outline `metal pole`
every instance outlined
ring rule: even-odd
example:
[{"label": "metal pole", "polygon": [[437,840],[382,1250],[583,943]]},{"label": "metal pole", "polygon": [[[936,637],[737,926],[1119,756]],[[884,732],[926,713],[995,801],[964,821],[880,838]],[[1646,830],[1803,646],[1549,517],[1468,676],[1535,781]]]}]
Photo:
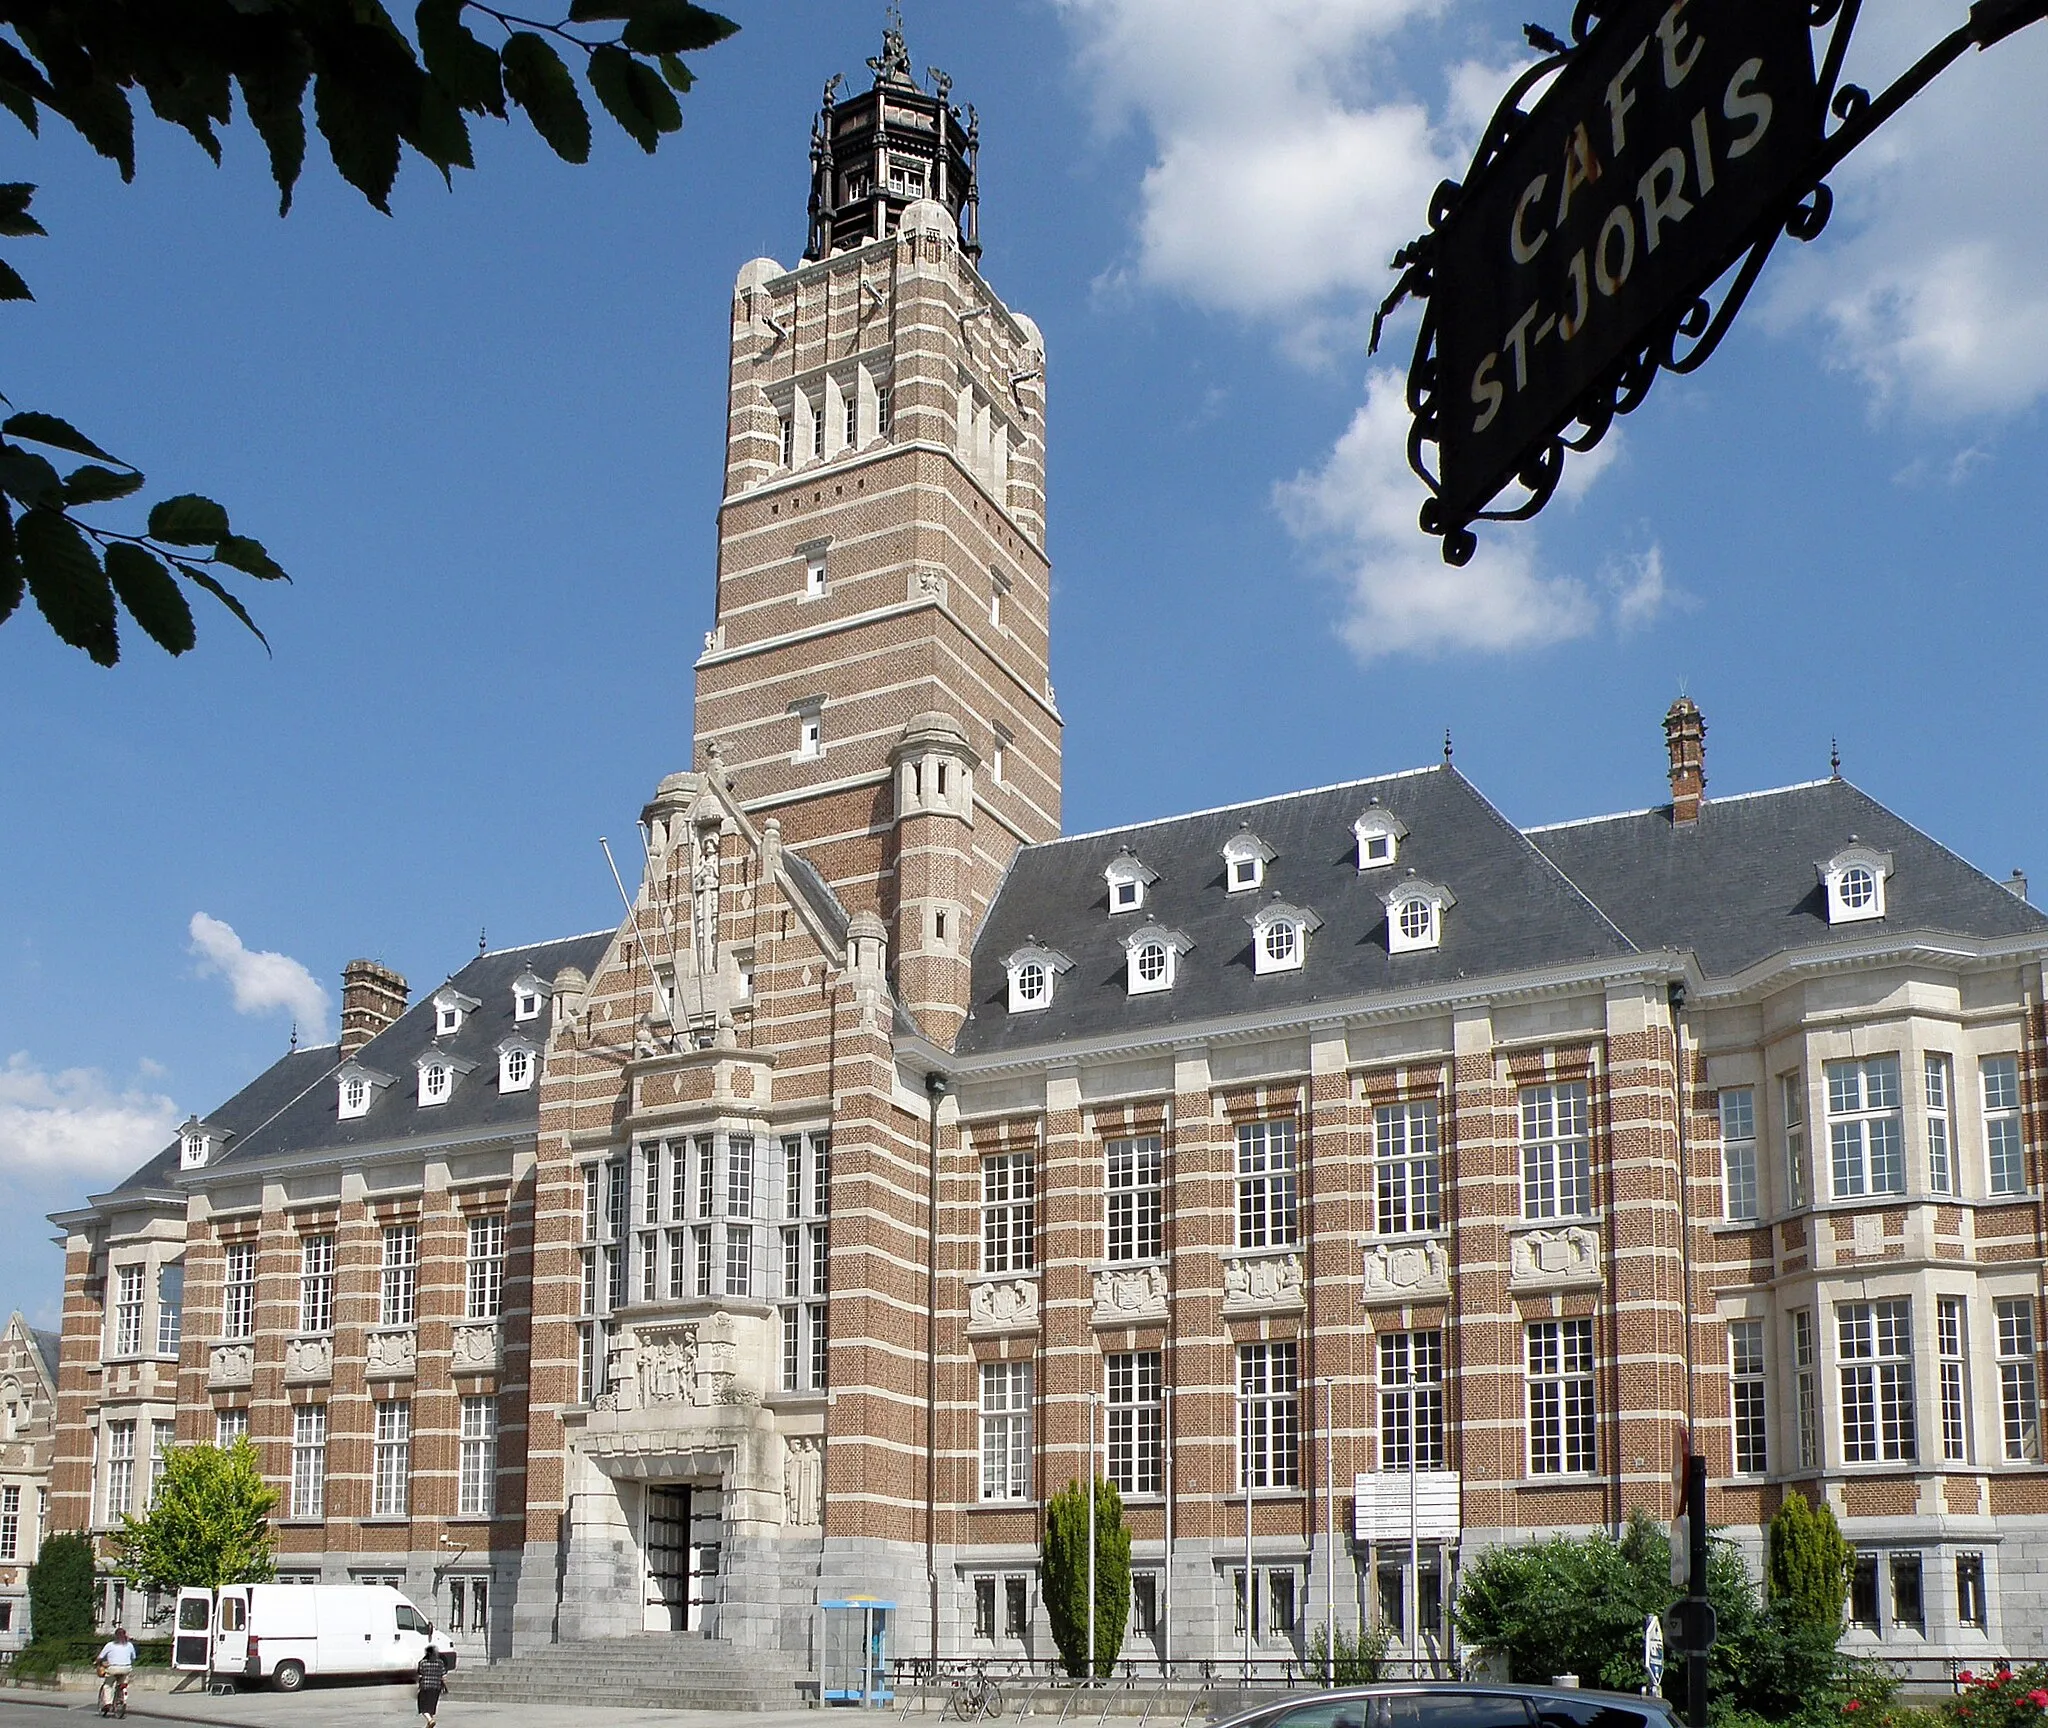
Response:
[{"label": "metal pole", "polygon": [[926,1482],[925,1524],[929,1630],[928,1645],[931,1684],[936,1684],[939,1658],[939,1584],[936,1566],[937,1451],[936,1419],[938,1352],[936,1325],[939,1242],[939,1108],[949,1084],[947,1077],[935,1071],[926,1075],[925,1084],[929,1106],[926,1328],[926,1403],[925,1418]]},{"label": "metal pole", "polygon": [[1172,1577],[1174,1538],[1174,1494],[1173,1409],[1174,1387],[1168,1386],[1164,1390],[1162,1418],[1164,1495],[1164,1559],[1159,1600],[1162,1678],[1171,1677]]},{"label": "metal pole", "polygon": [[1412,1389],[1409,1396],[1409,1431],[1407,1436],[1409,1521],[1409,1586],[1404,1611],[1413,1629],[1407,1639],[1412,1665],[1420,1648],[1421,1617],[1416,1465],[1417,1445],[1416,1403]]},{"label": "metal pole", "polygon": [[1245,1679],[1250,1680],[1253,1653],[1253,1628],[1256,1605],[1256,1596],[1253,1566],[1253,1474],[1250,1445],[1251,1421],[1249,1406],[1244,1406],[1242,1414],[1242,1463],[1244,1478],[1244,1518],[1245,1534],[1243,1612],[1244,1625],[1243,1654]]},{"label": "metal pole", "polygon": [[1087,1676],[1092,1682],[1096,1672],[1096,1493],[1095,1485],[1097,1420],[1096,1394],[1091,1390],[1087,1400],[1089,1430],[1088,1442],[1087,1517]]},{"label": "metal pole", "polygon": [[1325,1451],[1326,1455],[1325,1488],[1326,1580],[1325,1685],[1334,1685],[1334,1659],[1336,1562],[1336,1526],[1334,1509],[1336,1478],[1335,1442],[1333,1413],[1334,1377],[1325,1377]]},{"label": "metal pole", "polygon": [[1709,1639],[1703,1635],[1709,1613],[1708,1598],[1709,1535],[1707,1523],[1707,1460],[1696,1451],[1688,1456],[1686,1507],[1688,1515],[1689,1559],[1687,1678],[1688,1728],[1708,1728]]}]

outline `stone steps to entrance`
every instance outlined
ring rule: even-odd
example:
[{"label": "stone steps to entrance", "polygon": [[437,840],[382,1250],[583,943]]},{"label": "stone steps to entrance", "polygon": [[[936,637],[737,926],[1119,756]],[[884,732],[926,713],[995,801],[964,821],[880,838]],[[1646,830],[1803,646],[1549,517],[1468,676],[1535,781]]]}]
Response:
[{"label": "stone steps to entrance", "polygon": [[622,1637],[562,1643],[528,1651],[489,1666],[459,1667],[452,1676],[451,1697],[541,1703],[583,1703],[618,1707],[750,1711],[785,1710],[800,1704],[804,1669],[779,1654],[740,1650],[725,1642],[687,1633],[648,1633]]}]

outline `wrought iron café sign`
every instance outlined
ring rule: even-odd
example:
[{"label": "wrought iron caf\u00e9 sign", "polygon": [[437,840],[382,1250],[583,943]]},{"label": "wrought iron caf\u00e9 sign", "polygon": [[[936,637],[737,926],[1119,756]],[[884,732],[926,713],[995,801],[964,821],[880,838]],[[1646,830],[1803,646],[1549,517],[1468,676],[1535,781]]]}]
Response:
[{"label": "wrought iron caf\u00e9 sign", "polygon": [[1420,520],[1455,566],[1474,552],[1473,521],[1525,519],[1541,509],[1558,485],[1567,451],[1587,451],[1642,400],[1658,370],[1692,371],[1717,347],[1781,234],[1809,241],[1825,227],[1833,200],[1823,178],[1856,145],[1970,46],[1985,47],[2048,13],[2048,0],[1978,0],[1963,23],[1877,98],[1852,84],[1835,89],[1861,0],[1578,0],[1570,44],[1531,24],[1526,35],[1545,56],[1520,76],[1499,105],[1463,182],[1441,184],[1431,201],[1429,232],[1395,257],[1404,273],[1373,326],[1410,295],[1426,302],[1408,380],[1410,463],[1431,491]]}]

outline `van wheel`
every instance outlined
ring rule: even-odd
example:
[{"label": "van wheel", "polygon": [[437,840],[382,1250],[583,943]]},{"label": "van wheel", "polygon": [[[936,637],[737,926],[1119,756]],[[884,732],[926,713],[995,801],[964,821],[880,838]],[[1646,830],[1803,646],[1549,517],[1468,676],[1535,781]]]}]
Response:
[{"label": "van wheel", "polygon": [[281,1692],[292,1692],[301,1689],[305,1682],[305,1671],[302,1663],[295,1660],[287,1660],[279,1664],[273,1675],[274,1684]]}]

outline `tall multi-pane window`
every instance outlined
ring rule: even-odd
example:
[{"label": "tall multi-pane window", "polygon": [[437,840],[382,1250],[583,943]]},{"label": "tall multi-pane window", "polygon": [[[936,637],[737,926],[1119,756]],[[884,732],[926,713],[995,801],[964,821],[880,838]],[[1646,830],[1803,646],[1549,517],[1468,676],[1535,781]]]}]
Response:
[{"label": "tall multi-pane window", "polygon": [[1986,1598],[1983,1556],[1981,1552],[1968,1552],[1957,1555],[1956,1574],[1959,1625],[1981,1630],[1987,1626]]},{"label": "tall multi-pane window", "polygon": [[1997,1300],[1995,1307],[2005,1457],[2009,1460],[2040,1461],[2041,1455],[2034,1305],[2030,1297]]},{"label": "tall multi-pane window", "polygon": [[1927,1054],[1924,1059],[1924,1089],[1929,1169],[1929,1189],[1933,1193],[1951,1194],[1956,1191],[1952,1128],[1952,1069],[1950,1057],[1940,1054]]},{"label": "tall multi-pane window", "polygon": [[1526,1087],[1520,1093],[1520,1131],[1524,1218],[1533,1220],[1590,1215],[1592,1208],[1588,1099],[1587,1086],[1581,1082]]},{"label": "tall multi-pane window", "polygon": [[724,1295],[746,1297],[753,1294],[753,1264],[754,1232],[752,1224],[754,1201],[753,1136],[735,1135],[728,1138],[725,1225]]},{"label": "tall multi-pane window", "polygon": [[1031,1362],[986,1362],[980,1365],[981,1474],[980,1497],[983,1501],[1022,1500],[1031,1496],[1031,1428],[1033,1379]]},{"label": "tall multi-pane window", "polygon": [[1818,1468],[1820,1461],[1820,1442],[1819,1393],[1816,1362],[1816,1340],[1812,1310],[1802,1309],[1791,1313],[1794,1412],[1799,1464],[1804,1469]]},{"label": "tall multi-pane window", "polygon": [[1842,1405],[1843,1456],[1846,1463],[1913,1461],[1917,1456],[1917,1443],[1909,1300],[1893,1300],[1841,1304],[1837,1309]]},{"label": "tall multi-pane window", "polygon": [[175,1356],[181,1346],[184,1269],[179,1263],[160,1267],[158,1278],[157,1338],[156,1353],[161,1356]]},{"label": "tall multi-pane window", "polygon": [[1298,1240],[1296,1137],[1296,1120],[1288,1118],[1238,1124],[1236,1168],[1237,1248],[1256,1249],[1292,1246]]},{"label": "tall multi-pane window", "polygon": [[2003,1056],[1984,1059],[1980,1068],[1982,1086],[1984,1137],[1988,1168],[1988,1190],[1996,1196],[2023,1193],[2026,1185],[2024,1148],[2021,1127],[2017,1058]]},{"label": "tall multi-pane window", "polygon": [[1531,1475],[1590,1472],[1596,1468],[1593,1321],[1585,1319],[1532,1323],[1527,1327],[1526,1346],[1529,1422],[1529,1466]]},{"label": "tall multi-pane window", "polygon": [[578,1252],[580,1280],[576,1402],[588,1405],[608,1390],[608,1317],[624,1303],[625,1266],[621,1238],[627,1215],[628,1166],[622,1158],[586,1164],[583,1168],[583,1243]]},{"label": "tall multi-pane window", "polygon": [[1108,1397],[1107,1459],[1109,1480],[1125,1495],[1157,1495],[1164,1489],[1163,1357],[1159,1351],[1110,1353],[1106,1358]]},{"label": "tall multi-pane window", "polygon": [[1239,1431],[1238,1488],[1298,1489],[1300,1477],[1300,1437],[1297,1370],[1299,1346],[1292,1340],[1238,1345]]},{"label": "tall multi-pane window", "polygon": [[1725,1088],[1718,1093],[1724,1184],[1724,1217],[1730,1220],[1751,1220],[1759,1216],[1758,1177],[1754,1099],[1753,1088]]},{"label": "tall multi-pane window", "polygon": [[388,1327],[409,1326],[416,1322],[418,1248],[417,1226],[407,1223],[384,1228],[381,1270],[381,1324]]},{"label": "tall multi-pane window", "polygon": [[1900,1069],[1896,1054],[1827,1064],[1828,1116],[1833,1193],[1836,1199],[1872,1194],[1896,1194],[1905,1192]]},{"label": "tall multi-pane window", "polygon": [[458,1516],[490,1516],[496,1511],[495,1500],[498,1411],[494,1396],[466,1396],[461,1400],[459,1452]]},{"label": "tall multi-pane window", "polygon": [[1765,1378],[1764,1322],[1760,1320],[1734,1320],[1729,1326],[1734,1467],[1738,1473],[1763,1473],[1767,1467],[1767,1392]]},{"label": "tall multi-pane window", "polygon": [[21,1494],[20,1486],[10,1485],[0,1489],[0,1560],[12,1561],[19,1558]]},{"label": "tall multi-pane window", "polygon": [[116,1268],[117,1291],[114,1309],[113,1353],[117,1355],[137,1355],[142,1351],[145,1267],[139,1263]]},{"label": "tall multi-pane window", "polygon": [[377,1401],[374,1415],[372,1517],[405,1517],[409,1514],[410,1452],[410,1405],[403,1400]]},{"label": "tall multi-pane window", "polygon": [[1808,1199],[1804,1084],[1801,1075],[1796,1072],[1779,1076],[1783,1159],[1785,1171],[1787,1202],[1793,1206],[1804,1206]]},{"label": "tall multi-pane window", "polygon": [[294,1408],[290,1516],[295,1520],[316,1520],[324,1518],[324,1490],[327,1436],[327,1412],[324,1405],[305,1405]]},{"label": "tall multi-pane window", "polygon": [[1163,1253],[1162,1142],[1158,1135],[1111,1140],[1105,1147],[1106,1257],[1111,1262],[1157,1259]]},{"label": "tall multi-pane window", "polygon": [[624,1157],[618,1157],[604,1164],[605,1214],[605,1231],[602,1255],[609,1313],[625,1307],[627,1300],[627,1225],[630,1185],[630,1167]]},{"label": "tall multi-pane window", "polygon": [[1378,1341],[1380,1445],[1381,1471],[1441,1471],[1444,1467],[1443,1334],[1438,1330],[1380,1334]]},{"label": "tall multi-pane window", "polygon": [[1376,1107],[1375,1114],[1375,1165],[1378,1231],[1383,1234],[1403,1234],[1440,1228],[1440,1163],[1437,1100],[1426,1099]]},{"label": "tall multi-pane window", "polygon": [[107,1524],[117,1523],[122,1516],[134,1511],[133,1498],[136,1422],[130,1421],[108,1423],[106,1430],[105,1514]]},{"label": "tall multi-pane window", "polygon": [[298,1330],[303,1334],[325,1333],[332,1329],[335,1257],[335,1237],[329,1233],[302,1237],[299,1288]]},{"label": "tall multi-pane window", "polygon": [[1030,1271],[1035,1263],[1035,1176],[1031,1153],[1017,1152],[986,1156],[982,1161],[982,1270],[991,1273]]},{"label": "tall multi-pane window", "polygon": [[257,1248],[254,1241],[237,1241],[224,1244],[224,1271],[222,1337],[229,1340],[246,1339],[254,1336]]},{"label": "tall multi-pane window", "polygon": [[780,1271],[777,1296],[781,1331],[781,1386],[784,1391],[823,1391],[827,1385],[828,1335],[828,1185],[815,1179],[829,1158],[829,1137],[821,1135],[788,1135],[783,1142],[782,1224],[779,1231]]},{"label": "tall multi-pane window", "polygon": [[712,1138],[704,1137],[693,1141],[696,1196],[695,1217],[706,1220],[713,1218],[715,1211],[715,1146]]},{"label": "tall multi-pane window", "polygon": [[153,1508],[167,1462],[168,1454],[174,1443],[174,1424],[167,1421],[152,1421],[151,1426],[151,1443],[146,1503]]},{"label": "tall multi-pane window", "polygon": [[472,1215],[468,1220],[465,1259],[465,1318],[475,1321],[499,1319],[502,1314],[506,1219],[501,1213]]},{"label": "tall multi-pane window", "polygon": [[1968,1403],[1966,1353],[1966,1303],[1961,1297],[1938,1297],[1936,1333],[1943,1459],[1950,1461],[1965,1461],[1968,1453]]},{"label": "tall multi-pane window", "polygon": [[247,1436],[249,1413],[246,1408],[229,1408],[216,1411],[215,1447],[226,1449]]}]

